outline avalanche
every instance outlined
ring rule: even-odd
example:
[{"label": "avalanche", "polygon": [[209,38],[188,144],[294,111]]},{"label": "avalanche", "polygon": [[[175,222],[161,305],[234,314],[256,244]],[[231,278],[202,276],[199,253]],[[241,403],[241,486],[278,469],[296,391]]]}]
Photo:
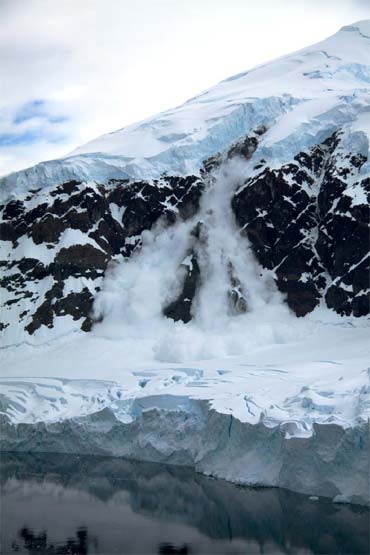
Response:
[{"label": "avalanche", "polygon": [[[2,423],[1,448],[28,451],[98,453],[193,466],[199,471],[243,484],[277,486],[351,502],[369,504],[368,489],[370,394],[366,317],[342,316],[328,309],[323,299],[305,318],[296,317],[276,283],[276,271],[260,266],[248,238],[239,228],[231,205],[236,192],[244,190],[268,160],[271,169],[279,168],[341,128],[344,166],[354,152],[361,160],[368,156],[368,118],[370,70],[367,64],[368,22],[362,22],[346,27],[323,42],[227,80],[178,108],[90,142],[62,160],[47,162],[2,179],[2,197],[29,204],[27,214],[34,214],[58,195],[53,186],[76,178],[90,183],[70,183],[71,190],[88,190],[87,196],[100,198],[102,182],[113,192],[116,178],[148,179],[151,187],[165,188],[163,171],[172,176],[194,174],[191,184],[203,184],[198,209],[176,221],[179,209],[170,194],[160,204],[172,223],[159,218],[152,226],[126,240],[130,256],[112,256],[105,273],[87,265],[95,274],[89,277],[69,275],[61,283],[65,297],[86,290],[94,296],[91,332],[83,333],[80,319],[59,312],[52,324],[40,326],[34,335],[16,329],[18,312],[4,331],[0,404]],[[50,268],[63,250],[73,247],[89,247],[102,259],[105,255],[94,224],[92,233],[66,228],[55,243],[35,243],[28,233],[3,247],[10,261],[7,276],[18,259],[29,257]],[[367,200],[359,179],[343,166],[349,182],[343,194],[353,206],[363,206]],[[225,151],[246,134],[251,144],[259,144],[243,156],[227,157]],[[126,207],[110,202],[110,212],[119,229],[126,219]],[[28,286],[46,297],[54,280],[48,275]],[[317,230],[309,230],[304,238],[314,249]],[[320,189],[312,170],[312,187],[304,180],[302,190]],[[205,158],[213,169],[198,181]],[[357,169],[361,178],[368,176],[368,161]],[[11,288],[6,292],[9,314],[14,303]],[[55,202],[58,207],[69,200],[64,191]],[[29,310],[34,300],[24,296],[24,306]],[[145,196],[140,190],[134,198],[145,203]],[[82,208],[74,217],[83,218]],[[287,182],[293,178],[286,169]]]}]

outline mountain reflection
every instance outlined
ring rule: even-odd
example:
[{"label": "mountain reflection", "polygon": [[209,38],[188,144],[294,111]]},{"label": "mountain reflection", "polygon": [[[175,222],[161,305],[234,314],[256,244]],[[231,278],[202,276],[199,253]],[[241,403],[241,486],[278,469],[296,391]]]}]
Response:
[{"label": "mountain reflection", "polygon": [[53,555],[99,553],[154,553],[165,555],[204,553],[349,553],[354,554],[369,553],[369,511],[361,506],[336,505],[327,499],[311,500],[305,496],[273,488],[241,488],[220,480],[214,480],[195,473],[191,469],[101,457],[46,454],[22,454],[8,453],[1,456],[2,525],[1,529],[3,553],[12,552]]},{"label": "mountain reflection", "polygon": [[[46,532],[44,532],[37,534],[25,527],[19,531],[19,537],[23,540],[23,548],[31,555],[43,553],[49,555],[85,555],[88,553],[87,546],[87,531],[84,529],[77,530],[76,534],[77,538],[76,539],[70,538],[63,544],[59,545],[55,545],[52,543],[48,543],[48,537]],[[14,552],[22,550],[22,546],[15,541],[12,545]]]},{"label": "mountain reflection", "polygon": [[158,554],[161,555],[188,555],[190,552],[187,545],[185,544],[180,547],[177,547],[171,544],[163,543],[159,545],[158,550]]}]

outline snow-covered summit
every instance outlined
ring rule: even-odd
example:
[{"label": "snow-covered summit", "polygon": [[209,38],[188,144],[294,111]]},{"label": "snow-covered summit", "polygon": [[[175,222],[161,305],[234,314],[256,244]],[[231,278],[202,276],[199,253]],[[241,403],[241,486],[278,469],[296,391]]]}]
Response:
[{"label": "snow-covered summit", "polygon": [[[218,123],[217,119],[226,117],[242,104],[248,109],[258,98],[280,97],[285,108],[284,97],[288,95],[296,99],[305,100],[318,96],[324,98],[333,97],[332,92],[346,94],[356,88],[362,89],[370,83],[368,52],[366,45],[370,37],[369,22],[364,21],[342,28],[337,34],[322,42],[229,78],[190,100],[183,105],[141,122],[100,137],[76,149],[72,154],[104,153],[114,155],[149,158],[157,155],[175,144],[183,147],[191,141],[202,140],[202,131],[206,128],[210,129]],[[271,106],[272,110],[279,107]]]},{"label": "snow-covered summit", "polygon": [[339,127],[350,126],[353,132],[362,132],[364,145],[363,149],[368,150],[370,83],[369,47],[370,43],[370,20],[365,20],[346,26],[324,41],[227,79],[177,107],[145,120],[93,140],[75,150],[66,158],[41,163],[31,168],[7,176],[0,182],[5,195],[37,186],[51,185],[71,179],[105,181],[115,178],[153,179],[164,173],[179,175],[199,174],[202,161],[223,150],[258,126],[263,124],[269,128],[261,144],[261,156],[283,163],[300,151],[323,140]]}]

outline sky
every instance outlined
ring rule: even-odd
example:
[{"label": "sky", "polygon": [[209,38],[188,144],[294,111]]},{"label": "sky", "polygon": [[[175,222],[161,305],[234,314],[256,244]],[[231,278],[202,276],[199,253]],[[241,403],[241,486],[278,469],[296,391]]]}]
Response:
[{"label": "sky", "polygon": [[27,167],[38,162],[67,155],[76,147],[104,133],[110,132],[180,104],[220,81],[262,63],[319,41],[336,32],[341,26],[370,17],[370,2],[366,0],[0,0],[0,176]]}]

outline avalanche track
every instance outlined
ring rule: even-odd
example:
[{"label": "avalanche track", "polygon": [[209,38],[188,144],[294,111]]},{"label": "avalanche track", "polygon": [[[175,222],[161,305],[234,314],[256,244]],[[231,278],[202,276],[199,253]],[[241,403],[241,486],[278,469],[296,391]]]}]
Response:
[{"label": "avalanche track", "polygon": [[368,504],[370,389],[368,361],[369,267],[369,200],[370,190],[368,117],[370,70],[365,55],[369,41],[368,22],[358,22],[321,43],[229,79],[176,109],[89,143],[65,159],[47,162],[4,178],[1,183],[1,291],[2,375],[0,383],[1,450],[93,453],[192,466],[201,472],[243,484],[285,487],[303,493],[333,497],[335,501]]}]

